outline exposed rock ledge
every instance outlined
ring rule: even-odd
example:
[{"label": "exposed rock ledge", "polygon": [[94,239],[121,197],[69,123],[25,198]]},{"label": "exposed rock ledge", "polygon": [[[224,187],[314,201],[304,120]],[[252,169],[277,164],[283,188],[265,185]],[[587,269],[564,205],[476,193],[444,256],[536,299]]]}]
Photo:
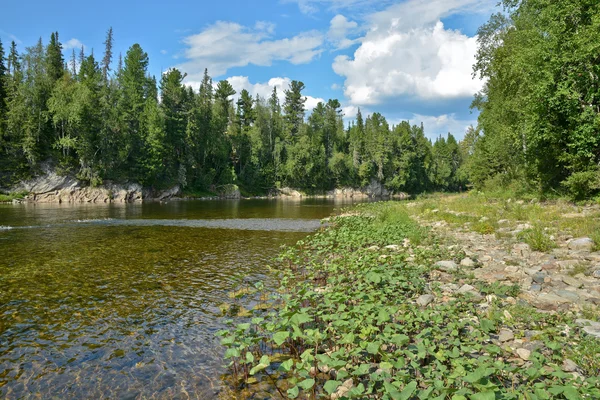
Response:
[{"label": "exposed rock ledge", "polygon": [[[410,197],[404,192],[395,193],[385,188],[380,182],[373,180],[370,184],[362,188],[353,188],[349,187],[337,188],[333,190],[325,192],[321,197],[334,198],[400,198],[402,199]],[[295,198],[308,197],[320,197],[318,196],[307,196],[295,189],[284,187],[275,191],[272,195],[278,197],[291,197]]]},{"label": "exposed rock ledge", "polygon": [[30,193],[21,201],[26,202],[53,203],[105,203],[114,202],[127,203],[145,200],[165,200],[179,195],[181,191],[179,185],[163,191],[157,191],[142,188],[141,184],[133,183],[126,183],[120,184],[109,182],[96,187],[90,186],[72,176],[60,176],[53,170],[49,168],[44,168],[44,173],[30,180],[22,182],[10,190],[16,192],[26,191]]}]

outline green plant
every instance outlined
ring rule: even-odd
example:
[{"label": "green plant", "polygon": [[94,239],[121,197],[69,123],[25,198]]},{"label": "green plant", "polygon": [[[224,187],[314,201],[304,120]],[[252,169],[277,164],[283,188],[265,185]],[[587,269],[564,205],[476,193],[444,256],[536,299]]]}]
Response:
[{"label": "green plant", "polygon": [[524,230],[518,234],[518,238],[526,243],[530,246],[532,250],[537,251],[545,252],[550,250],[556,247],[556,243],[549,237],[541,226],[536,226],[533,228]]}]

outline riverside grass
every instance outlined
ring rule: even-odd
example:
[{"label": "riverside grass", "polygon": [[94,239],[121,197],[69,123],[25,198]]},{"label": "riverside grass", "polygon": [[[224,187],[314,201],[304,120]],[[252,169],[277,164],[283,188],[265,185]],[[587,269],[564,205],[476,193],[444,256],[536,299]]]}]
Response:
[{"label": "riverside grass", "polygon": [[[573,314],[542,314],[522,304],[507,306],[501,298],[515,293],[515,288],[496,285],[486,286],[487,302],[468,293],[444,302],[435,302],[427,307],[416,306],[415,299],[429,291],[438,299],[444,298],[440,286],[434,279],[434,263],[439,260],[460,260],[463,255],[458,249],[449,250],[441,241],[411,219],[406,204],[388,202],[357,206],[350,214],[332,218],[329,226],[281,254],[280,287],[270,298],[271,308],[257,307],[244,322],[230,321],[231,328],[219,332],[229,365],[228,384],[238,398],[252,398],[445,399],[459,400],[526,399],[600,399],[600,344],[575,327]],[[525,362],[494,340],[501,328],[512,329],[521,339],[524,331],[537,331],[536,337],[543,345]],[[580,361],[580,375],[563,372],[560,367],[565,358]],[[460,269],[454,273],[457,281],[481,285],[469,279],[469,273]],[[385,249],[386,245],[398,245],[400,250]]]}]

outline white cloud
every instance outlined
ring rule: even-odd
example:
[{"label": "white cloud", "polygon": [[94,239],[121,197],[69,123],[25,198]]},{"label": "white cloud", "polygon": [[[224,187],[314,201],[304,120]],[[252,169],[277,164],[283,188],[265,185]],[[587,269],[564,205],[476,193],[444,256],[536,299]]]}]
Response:
[{"label": "white cloud", "polygon": [[85,48],[84,44],[79,40],[75,38],[73,38],[69,40],[62,44],[62,46],[64,50],[73,49],[81,49],[82,45]]},{"label": "white cloud", "polygon": [[[477,126],[477,119],[470,120],[458,119],[455,114],[445,114],[437,116],[430,116],[414,114],[410,120],[411,124],[419,125],[423,122],[426,136],[433,140],[437,139],[440,135],[446,137],[447,133],[451,133],[457,140],[462,140],[467,129],[471,125]],[[401,121],[390,121],[390,124],[396,124]]]},{"label": "white cloud", "polygon": [[358,25],[355,21],[351,21],[341,14],[337,14],[330,22],[329,30],[327,35],[330,42],[338,49],[343,49],[349,47],[357,41],[355,40],[349,39],[348,35],[354,32],[358,26]]},{"label": "white cloud", "polygon": [[287,61],[293,64],[300,64],[309,62],[319,55],[324,38],[322,34],[316,31],[303,32],[291,38],[273,39],[274,25],[270,23],[262,21],[257,22],[253,28],[247,27],[231,22],[218,21],[201,32],[182,39],[187,47],[184,54],[187,61],[177,67],[188,72],[191,80],[200,80],[205,67],[213,77],[225,74],[229,68],[246,66],[250,64],[262,66],[270,66],[273,61]]},{"label": "white cloud", "polygon": [[[259,96],[265,99],[271,98],[273,88],[277,88],[277,93],[280,104],[283,104],[285,97],[284,91],[290,88],[291,79],[286,77],[275,77],[264,83],[251,83],[247,76],[232,76],[227,79],[232,86],[236,90],[236,94],[233,99],[237,100],[241,91],[245,89],[249,92],[252,97]],[[306,96],[305,108],[310,113],[315,106],[320,102],[325,102],[323,99],[311,96]]]},{"label": "white cloud", "polygon": [[402,3],[393,5],[384,10],[367,16],[368,30],[352,58],[347,56],[338,56],[333,63],[333,69],[339,75],[345,77],[344,92],[353,105],[375,105],[395,97],[406,96],[422,99],[469,97],[482,88],[482,81],[472,78],[472,67],[477,47],[476,37],[469,37],[458,31],[446,29],[441,21],[443,17],[464,12],[468,8],[470,12],[490,9],[490,0],[409,0]]},{"label": "white cloud", "polygon": [[163,49],[159,51],[161,52],[160,53],[164,55],[168,54],[168,51]]}]

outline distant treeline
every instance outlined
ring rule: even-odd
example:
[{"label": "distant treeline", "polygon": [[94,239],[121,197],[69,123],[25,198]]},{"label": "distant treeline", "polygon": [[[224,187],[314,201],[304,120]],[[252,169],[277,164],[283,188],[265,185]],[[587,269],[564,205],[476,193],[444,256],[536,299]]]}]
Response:
[{"label": "distant treeline", "polygon": [[600,194],[600,6],[597,0],[503,0],[504,13],[495,15],[478,30],[479,51],[474,71],[487,80],[484,90],[475,98],[474,106],[481,110],[478,124],[482,134],[477,137],[469,169],[472,182],[477,186],[515,185],[544,194],[569,192],[577,200]]},{"label": "distant treeline", "polygon": [[292,81],[281,105],[276,88],[268,99],[253,97],[244,89],[236,103],[231,98],[236,93],[227,80],[214,84],[206,71],[198,92],[183,84],[185,74],[176,69],[169,70],[160,77],[160,82],[148,75],[148,56],[138,44],[133,44],[113,71],[113,33],[111,28],[107,34],[104,55],[99,61],[91,54],[85,54],[83,48],[65,62],[58,34],[53,32],[46,47],[42,41],[20,53],[13,41],[6,56],[0,44],[0,186],[38,173],[41,164],[49,160],[63,173],[72,173],[94,186],[106,180],[139,182],[146,186],[163,187],[178,184],[190,190],[205,190],[216,184],[237,183],[249,193],[258,193],[279,185],[317,191],[342,186],[360,187],[377,180],[393,191],[457,190],[466,185],[466,174],[460,171],[464,151],[451,134],[433,143],[425,137],[423,126],[412,126],[406,121],[390,128],[383,115],[376,113],[364,119],[359,111],[355,121],[345,128],[339,100],[319,103],[306,119],[303,82]]}]

